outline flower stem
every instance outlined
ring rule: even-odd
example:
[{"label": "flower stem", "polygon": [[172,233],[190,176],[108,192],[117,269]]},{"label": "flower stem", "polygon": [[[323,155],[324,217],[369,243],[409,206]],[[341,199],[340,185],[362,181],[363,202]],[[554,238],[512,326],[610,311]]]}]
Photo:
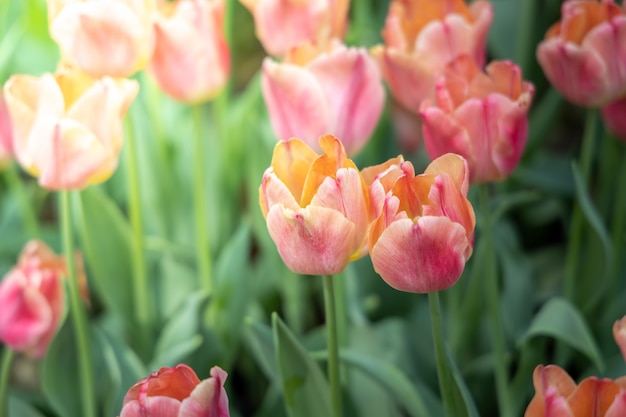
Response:
[{"label": "flower stem", "polygon": [[2,362],[0,366],[0,417],[8,417],[8,388],[11,365],[13,360],[14,355],[14,351],[6,345],[2,357]]},{"label": "flower stem", "polygon": [[512,413],[508,385],[508,379],[506,363],[506,353],[505,338],[499,303],[499,294],[494,244],[493,243],[493,231],[491,221],[491,215],[489,205],[489,193],[488,184],[483,184],[480,188],[480,199],[482,214],[482,218],[484,225],[482,236],[485,241],[484,271],[486,275],[487,295],[487,305],[491,321],[491,331],[492,343],[494,350],[494,367],[497,399],[501,417],[511,417]]},{"label": "flower stem", "polygon": [[211,271],[211,254],[208,236],[208,228],[206,198],[206,189],[204,184],[205,176],[204,167],[205,163],[204,152],[204,138],[202,132],[202,105],[198,104],[193,107],[194,135],[194,195],[196,239],[196,257],[200,280],[200,287],[207,295],[211,295],[213,288],[213,281]]},{"label": "flower stem", "polygon": [[80,381],[80,396],[82,403],[83,417],[96,417],[94,382],[88,333],[86,312],[81,301],[76,273],[75,259],[71,223],[72,218],[69,191],[60,191],[60,203],[62,234],[65,259],[68,274],[67,281],[69,290],[70,302],[70,308],[74,330],[79,365]]},{"label": "flower stem", "polygon": [[444,408],[444,415],[447,417],[454,417],[453,409],[454,410],[451,375],[447,365],[445,349],[445,342],[442,323],[439,296],[439,292],[430,292],[428,296],[430,310],[432,330],[435,348],[435,353],[437,370],[441,395]]},{"label": "flower stem", "polygon": [[[569,241],[567,249],[566,267],[565,272],[564,293],[566,298],[575,303],[577,277],[577,271],[579,270],[580,252],[583,238],[584,220],[584,216],[582,210],[578,204],[574,203],[570,228]],[[585,131],[582,140],[582,147],[580,157],[580,163],[581,171],[585,184],[589,184],[593,156],[597,111],[594,109],[588,109],[585,124]]]},{"label": "flower stem", "polygon": [[[622,247],[625,239],[624,232],[624,228],[626,224],[626,193],[622,192],[617,192],[612,221],[612,232],[613,244],[616,249]],[[626,183],[626,144],[618,143],[620,150],[620,164],[617,176],[616,190],[622,190]],[[615,260],[615,264],[612,271],[611,284],[611,294],[617,294],[620,278],[620,272],[622,264],[620,257],[616,255]],[[608,138],[617,141],[617,138]]]},{"label": "flower stem", "polygon": [[6,172],[6,177],[10,187],[15,197],[21,206],[21,211],[22,219],[25,230],[29,237],[35,238],[40,237],[40,232],[36,214],[32,203],[29,199],[21,179],[20,180],[17,164],[11,163]]},{"label": "flower stem", "polygon": [[333,281],[332,275],[324,275],[323,280],[325,307],[325,316],[327,332],[328,366],[328,374],[330,385],[331,402],[333,413],[333,417],[342,417],[342,412],[339,367],[339,353],[337,331],[337,325],[336,308]]}]

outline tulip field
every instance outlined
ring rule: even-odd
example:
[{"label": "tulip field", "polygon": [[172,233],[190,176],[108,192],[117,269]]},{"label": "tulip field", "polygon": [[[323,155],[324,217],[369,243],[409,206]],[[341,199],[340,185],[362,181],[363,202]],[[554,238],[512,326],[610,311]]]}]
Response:
[{"label": "tulip field", "polygon": [[625,417],[626,409],[626,2],[611,0],[1,0],[0,9],[0,417]]}]

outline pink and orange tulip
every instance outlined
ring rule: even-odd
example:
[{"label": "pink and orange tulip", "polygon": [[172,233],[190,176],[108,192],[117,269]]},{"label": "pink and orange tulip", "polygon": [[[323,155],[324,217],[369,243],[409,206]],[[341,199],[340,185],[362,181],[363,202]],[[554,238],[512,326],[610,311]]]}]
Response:
[{"label": "pink and orange tulip", "polygon": [[489,1],[475,1],[469,6],[462,0],[394,0],[390,6],[382,34],[385,44],[374,47],[372,53],[379,63],[384,77],[394,97],[410,111],[417,112],[422,101],[433,96],[435,85],[435,77],[445,69],[446,65],[460,55],[466,54],[476,61],[477,65],[482,66],[485,60],[485,45],[487,36],[493,17],[493,9]]},{"label": "pink and orange tulip", "polygon": [[435,158],[446,153],[456,153],[467,159],[472,183],[480,183],[505,179],[515,169],[523,152],[527,137],[528,127],[527,115],[534,93],[533,84],[523,81],[520,68],[511,62],[503,61],[496,61],[489,64],[484,74],[470,57],[462,56],[450,64],[445,74],[437,81],[435,101],[425,100],[420,107],[420,112],[423,122],[423,132],[426,148],[430,157]]},{"label": "pink and orange tulip", "polygon": [[626,95],[614,101],[609,103],[602,107],[601,112],[604,123],[608,131],[620,139],[626,141]]},{"label": "pink and orange tulip", "polygon": [[48,0],[50,34],[59,46],[64,60],[97,78],[105,76],[120,77],[127,77],[146,66],[153,49],[152,16],[155,7],[154,0]]},{"label": "pink and orange tulip", "polygon": [[0,91],[0,169],[8,164],[13,158],[13,137],[11,116],[10,115],[3,95]]},{"label": "pink and orange tulip", "polygon": [[351,260],[358,259],[367,253],[366,245],[367,229],[372,217],[370,207],[368,190],[355,164],[348,158],[340,141],[331,135],[320,137],[320,144],[324,153],[319,155],[303,142],[296,138],[279,142],[275,147],[271,165],[265,172],[260,189],[260,206],[266,221],[269,233],[287,267],[296,273],[314,275],[329,275],[341,272]]},{"label": "pink and orange tulip", "polygon": [[149,68],[163,91],[178,101],[189,103],[196,103],[209,100],[217,95],[227,82],[230,69],[230,53],[223,33],[224,7],[224,0],[179,0],[173,3],[162,1],[159,6],[159,13],[154,25],[155,47]]},{"label": "pink and orange tulip", "polygon": [[103,182],[111,176],[117,165],[123,139],[122,118],[138,91],[138,83],[130,80],[117,80],[107,77],[95,80],[73,69],[63,68],[53,75],[46,74],[38,78],[26,75],[15,75],[8,80],[4,87],[5,98],[14,124],[14,150],[17,159],[24,169],[38,179],[40,186],[54,190],[80,189],[89,185]]},{"label": "pink and orange tulip", "polygon": [[626,362],[626,315],[623,318],[615,322],[612,329],[613,335],[615,340],[621,351],[623,357]]},{"label": "pink and orange tulip", "polygon": [[620,417],[626,415],[626,377],[622,377],[616,380],[602,379],[595,377],[587,377],[577,385],[568,374],[558,366],[552,365],[545,366],[539,365],[533,373],[533,380],[535,388],[535,395],[525,412],[525,417],[585,417],[589,416],[602,417]]},{"label": "pink and orange tulip", "polygon": [[277,57],[283,57],[294,47],[306,42],[315,42],[321,40],[333,38],[342,38],[346,29],[349,4],[349,0],[241,0],[242,4],[251,12],[254,19],[257,37],[268,54]]},{"label": "pink and orange tulip", "polygon": [[227,377],[227,373],[217,366],[210,369],[210,378],[201,381],[192,369],[186,365],[180,364],[171,368],[162,368],[158,371],[139,381],[129,389],[123,401],[123,406],[120,417],[229,417],[228,400],[224,387],[224,383]]},{"label": "pink and orange tulip", "polygon": [[273,128],[279,140],[286,140],[292,137],[300,138],[317,151],[319,151],[318,139],[321,135],[330,134],[340,138],[348,154],[353,155],[359,152],[367,142],[377,124],[384,105],[385,93],[377,66],[364,49],[348,48],[341,44],[335,42],[328,51],[310,44],[306,44],[292,50],[283,63],[278,63],[267,57],[263,63],[262,82],[263,94]]},{"label": "pink and orange tulip", "polygon": [[537,58],[546,76],[553,86],[568,100],[578,105],[590,107],[600,107],[626,94],[626,35],[626,13],[611,1],[582,0],[570,1],[562,3],[561,20],[552,26],[546,34],[545,39],[537,48]]},{"label": "pink and orange tulip", "polygon": [[397,161],[387,166],[371,181],[370,194],[375,197],[386,193],[379,217],[371,224],[369,232],[369,250],[374,269],[389,285],[401,291],[416,293],[427,293],[447,289],[456,283],[472,253],[475,219],[473,208],[467,198],[469,183],[469,174],[466,161],[458,155],[448,154],[434,160],[421,175],[416,176],[411,163]]}]

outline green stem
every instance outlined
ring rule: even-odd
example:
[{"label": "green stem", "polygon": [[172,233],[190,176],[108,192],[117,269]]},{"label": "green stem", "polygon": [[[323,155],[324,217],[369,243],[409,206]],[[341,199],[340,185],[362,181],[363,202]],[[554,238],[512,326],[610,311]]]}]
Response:
[{"label": "green stem", "polygon": [[87,319],[86,312],[81,300],[76,272],[73,236],[72,235],[71,221],[72,217],[69,191],[60,191],[60,203],[62,234],[65,259],[68,275],[67,280],[69,291],[71,315],[75,334],[76,348],[77,347],[80,378],[80,396],[82,403],[82,411],[84,417],[96,417],[96,408],[93,372],[88,334]]},{"label": "green stem", "polygon": [[[613,214],[612,225],[612,236],[614,248],[617,249],[623,247],[624,239],[624,228],[626,225],[626,193],[619,191],[616,195],[616,200]],[[617,175],[616,190],[622,190],[626,183],[626,147],[622,142],[618,143],[620,150],[620,165]],[[622,264],[620,256],[616,256],[611,281],[611,294],[616,294],[620,280],[620,272]],[[615,138],[609,138],[613,140],[618,140]]]},{"label": "green stem", "polygon": [[[569,236],[566,258],[566,265],[564,281],[564,293],[566,298],[575,303],[576,291],[579,266],[584,226],[584,216],[582,210],[578,204],[574,203]],[[580,157],[580,162],[581,172],[586,185],[589,183],[593,158],[594,145],[595,139],[595,129],[597,117],[597,109],[588,109],[585,124],[585,131],[582,140],[582,147]]]},{"label": "green stem", "polygon": [[428,296],[430,310],[432,330],[435,348],[435,353],[437,370],[441,395],[444,408],[444,415],[447,417],[454,417],[454,398],[452,388],[451,372],[447,364],[445,348],[445,340],[443,330],[439,297],[439,292],[430,292]]},{"label": "green stem", "polygon": [[480,200],[482,213],[482,217],[485,226],[483,229],[483,239],[485,239],[485,267],[487,291],[487,304],[491,321],[491,331],[492,343],[494,350],[494,367],[496,387],[496,393],[501,417],[512,417],[511,403],[508,386],[508,373],[507,368],[505,338],[499,302],[499,293],[495,254],[495,250],[493,242],[493,233],[489,203],[489,193],[488,184],[483,184],[480,188]]},{"label": "green stem", "polygon": [[21,206],[21,212],[23,224],[26,232],[30,237],[36,238],[40,237],[40,232],[36,214],[33,206],[33,202],[29,199],[23,183],[19,176],[18,168],[16,163],[11,163],[9,167],[6,170],[6,177],[10,187],[15,197]]},{"label": "green stem", "polygon": [[333,413],[333,417],[342,417],[342,412],[339,367],[339,350],[337,332],[337,324],[336,309],[333,280],[332,275],[324,275],[323,280],[325,307],[325,316],[327,332],[328,366],[328,374],[330,385],[331,402]]},{"label": "green stem", "polygon": [[535,26],[533,22],[536,18],[536,0],[525,0],[520,3],[521,11],[521,17],[519,23],[517,34],[516,51],[516,57],[515,61],[522,69],[528,75],[531,52],[533,54],[535,47],[534,30]]},{"label": "green stem", "polygon": [[13,359],[14,355],[14,351],[6,345],[2,357],[2,362],[0,366],[0,417],[8,417],[8,391],[10,372],[11,366]]},{"label": "green stem", "polygon": [[205,174],[204,170],[205,162],[204,143],[205,139],[202,130],[202,112],[203,106],[199,104],[193,107],[193,118],[195,131],[194,138],[194,195],[196,239],[196,257],[200,280],[200,287],[207,295],[211,295],[213,290],[213,281],[211,273],[211,254],[208,236],[208,226],[206,201]]}]

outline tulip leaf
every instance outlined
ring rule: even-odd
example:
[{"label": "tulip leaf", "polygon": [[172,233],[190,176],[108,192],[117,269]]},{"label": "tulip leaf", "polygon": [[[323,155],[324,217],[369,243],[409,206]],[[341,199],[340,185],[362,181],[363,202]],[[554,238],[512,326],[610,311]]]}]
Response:
[{"label": "tulip leaf", "polygon": [[275,347],[279,373],[282,383],[285,406],[290,417],[315,417],[332,415],[329,391],[329,386],[318,364],[314,362],[310,355],[297,340],[287,327],[280,319],[276,313],[273,313],[272,320]]},{"label": "tulip leaf", "polygon": [[275,349],[272,330],[266,325],[248,318],[246,321],[246,340],[249,348],[256,359],[258,364],[267,378],[276,383],[278,377],[276,360],[274,355]]},{"label": "tulip leaf", "polygon": [[18,398],[13,396],[9,396],[8,401],[8,417],[43,417],[45,416],[35,408],[28,403]]},{"label": "tulip leaf", "polygon": [[533,320],[522,341],[538,336],[546,336],[553,337],[566,343],[586,355],[600,371],[604,369],[604,361],[596,343],[583,317],[577,308],[565,299],[556,297],[547,302],[536,315]]},{"label": "tulip leaf", "polygon": [[459,414],[457,409],[456,417],[466,416],[469,417],[479,417],[479,414],[471,393],[468,388],[454,360],[449,348],[446,346],[445,350],[448,367],[449,370],[455,383],[453,388],[457,406],[462,403],[465,409]]}]

